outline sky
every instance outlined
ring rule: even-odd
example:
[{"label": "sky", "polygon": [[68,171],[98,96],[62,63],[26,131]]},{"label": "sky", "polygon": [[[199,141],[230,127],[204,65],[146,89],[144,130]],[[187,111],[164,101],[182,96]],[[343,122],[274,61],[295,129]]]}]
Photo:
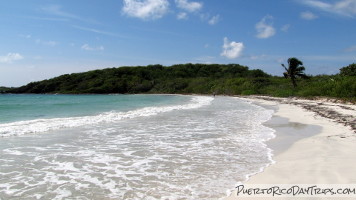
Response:
[{"label": "sky", "polygon": [[222,64],[235,63],[247,66],[251,69],[260,69],[272,75],[282,75],[283,71],[280,63],[287,63],[288,58],[295,57],[302,61],[308,74],[337,74],[340,68],[356,62],[356,0],[101,0],[0,0],[0,86],[17,87],[31,82],[52,78],[60,75],[113,67],[161,64],[166,66],[185,63],[217,63]]}]

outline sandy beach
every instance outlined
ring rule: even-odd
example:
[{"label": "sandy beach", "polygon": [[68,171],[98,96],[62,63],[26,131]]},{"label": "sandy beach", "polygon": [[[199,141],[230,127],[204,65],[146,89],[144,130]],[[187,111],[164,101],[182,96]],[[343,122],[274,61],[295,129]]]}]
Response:
[{"label": "sandy beach", "polygon": [[[275,163],[269,166],[262,172],[252,176],[244,184],[319,184],[356,184],[356,178],[355,168],[356,164],[356,132],[355,126],[356,106],[351,104],[345,104],[323,100],[309,100],[286,98],[278,98],[253,96],[246,99],[261,106],[276,109],[273,118],[264,124],[276,130],[276,138],[268,141],[267,145],[273,150],[273,159]],[[225,200],[239,199],[243,198],[237,196],[235,191]],[[254,199],[253,196],[245,199]]]}]

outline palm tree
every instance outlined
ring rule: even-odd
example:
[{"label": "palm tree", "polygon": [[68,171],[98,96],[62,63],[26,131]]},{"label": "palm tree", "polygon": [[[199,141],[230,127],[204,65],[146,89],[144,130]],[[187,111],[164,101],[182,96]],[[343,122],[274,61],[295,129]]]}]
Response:
[{"label": "palm tree", "polygon": [[308,78],[308,76],[304,73],[305,67],[304,67],[302,62],[296,58],[293,57],[288,59],[288,68],[283,64],[281,64],[284,68],[287,71],[283,73],[283,74],[285,78],[291,78],[292,83],[295,89],[296,86],[297,88],[296,78],[299,77],[304,78]]}]

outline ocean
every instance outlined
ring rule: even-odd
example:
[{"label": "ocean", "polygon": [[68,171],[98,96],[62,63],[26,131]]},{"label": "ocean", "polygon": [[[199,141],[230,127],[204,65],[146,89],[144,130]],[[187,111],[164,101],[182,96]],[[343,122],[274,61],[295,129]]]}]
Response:
[{"label": "ocean", "polygon": [[261,124],[272,117],[273,111],[234,97],[224,97],[169,95],[7,95],[0,96],[0,199],[29,199],[128,200],[184,200],[205,200],[222,198],[240,182],[246,180],[248,176],[259,172],[265,167],[273,162],[271,158],[271,151],[264,142],[274,137],[274,130]]}]

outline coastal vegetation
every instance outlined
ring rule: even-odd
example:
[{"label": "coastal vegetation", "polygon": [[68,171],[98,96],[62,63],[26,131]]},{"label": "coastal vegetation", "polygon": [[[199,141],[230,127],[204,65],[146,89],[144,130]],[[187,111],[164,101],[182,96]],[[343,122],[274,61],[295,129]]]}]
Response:
[{"label": "coastal vegetation", "polygon": [[15,88],[3,87],[5,86],[0,86],[0,93],[5,93],[9,91],[9,90],[13,90]]},{"label": "coastal vegetation", "polygon": [[[248,67],[237,64],[193,64],[189,63],[170,66],[155,65],[128,67],[109,68],[100,70],[96,70],[80,73],[66,74],[51,79],[30,83],[21,87],[6,90],[7,92],[16,93],[51,93],[74,94],[102,94],[117,93],[124,94],[147,93],[193,94],[207,94],[236,95],[267,95],[281,97],[298,96],[305,97],[324,96],[345,99],[354,102],[356,96],[355,63],[340,69],[340,73],[335,75],[321,75],[313,76],[309,75],[307,79],[299,79],[296,75],[294,80],[298,79],[298,87],[282,76],[272,76],[259,69],[249,69]],[[300,68],[302,63],[297,63],[300,70],[296,73],[302,73],[304,68]]]},{"label": "coastal vegetation", "polygon": [[283,73],[283,74],[285,78],[290,78],[292,82],[294,88],[298,87],[296,81],[298,77],[306,79],[309,77],[304,73],[305,68],[303,65],[302,61],[298,60],[298,59],[293,57],[288,59],[288,68],[283,64],[282,63],[282,67],[287,71]]},{"label": "coastal vegetation", "polygon": [[347,66],[340,69],[340,75],[343,76],[356,76],[356,63],[352,63],[354,64],[351,64]]}]

